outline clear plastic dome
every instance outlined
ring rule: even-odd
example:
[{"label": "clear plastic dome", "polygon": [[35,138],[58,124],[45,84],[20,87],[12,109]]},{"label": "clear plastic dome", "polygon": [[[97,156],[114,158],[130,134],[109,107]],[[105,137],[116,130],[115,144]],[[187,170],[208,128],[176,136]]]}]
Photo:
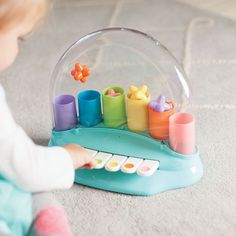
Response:
[{"label": "clear plastic dome", "polygon": [[77,143],[86,149],[89,154],[95,158],[96,165],[94,170],[84,168],[76,170],[75,182],[101,189],[135,195],[150,195],[171,189],[188,186],[196,182],[202,177],[203,171],[199,153],[195,143],[195,123],[194,118],[191,114],[179,112],[184,110],[190,102],[191,95],[188,83],[183,70],[169,51],[155,39],[151,36],[137,30],[122,28],[108,28],[91,33],[76,41],[62,56],[56,66],[51,79],[51,95],[53,123],[53,127],[49,146],[63,146],[70,143]]},{"label": "clear plastic dome", "polygon": [[[171,53],[157,40],[151,36],[142,32],[136,30],[124,28],[107,28],[89,34],[83,37],[70,46],[60,59],[56,66],[51,79],[51,93],[50,98],[53,102],[58,96],[65,95],[74,95],[77,109],[78,109],[77,95],[81,92],[87,90],[95,90],[101,92],[101,98],[105,88],[114,86],[124,89],[125,96],[129,93],[129,87],[132,85],[139,87],[146,84],[150,96],[150,100],[155,100],[160,95],[164,95],[168,101],[173,102],[176,111],[181,111],[189,104],[191,95],[189,86],[183,70]],[[77,62],[86,66],[90,69],[90,74],[85,84],[73,79],[71,72]],[[52,112],[53,120],[53,127],[55,127],[55,119]],[[101,114],[105,111],[101,105]]]}]

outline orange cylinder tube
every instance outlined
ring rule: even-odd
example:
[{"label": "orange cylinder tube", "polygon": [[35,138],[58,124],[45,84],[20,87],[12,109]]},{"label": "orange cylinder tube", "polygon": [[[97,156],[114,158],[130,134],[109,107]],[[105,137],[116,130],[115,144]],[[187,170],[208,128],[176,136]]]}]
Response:
[{"label": "orange cylinder tube", "polygon": [[148,107],[148,119],[149,133],[153,138],[161,140],[167,140],[169,137],[169,117],[173,114],[175,113],[174,106],[175,105],[171,102],[166,102],[171,105],[172,108],[169,110],[162,112],[157,112],[149,106]]}]

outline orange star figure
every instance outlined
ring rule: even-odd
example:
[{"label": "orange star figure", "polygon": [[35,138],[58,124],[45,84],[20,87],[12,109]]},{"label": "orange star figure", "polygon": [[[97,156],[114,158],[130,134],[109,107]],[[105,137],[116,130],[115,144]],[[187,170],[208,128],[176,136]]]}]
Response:
[{"label": "orange star figure", "polygon": [[71,72],[71,74],[75,80],[79,80],[80,82],[85,83],[87,79],[87,78],[90,74],[90,71],[86,65],[81,65],[78,63],[76,63],[74,68]]}]

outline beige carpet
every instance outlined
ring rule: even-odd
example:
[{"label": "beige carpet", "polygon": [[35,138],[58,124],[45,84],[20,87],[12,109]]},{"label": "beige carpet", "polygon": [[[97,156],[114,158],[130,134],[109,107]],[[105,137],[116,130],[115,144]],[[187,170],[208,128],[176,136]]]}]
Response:
[{"label": "beige carpet", "polygon": [[58,0],[47,22],[28,40],[22,43],[18,59],[10,69],[1,75],[1,82],[7,91],[8,100],[18,123],[22,125],[30,136],[38,143],[46,145],[49,138],[51,126],[49,94],[49,81],[51,73],[60,56],[70,44],[86,33],[109,26],[124,26],[138,29],[149,33],[158,39],[171,50],[176,57],[184,66],[189,76],[194,92],[194,102],[191,110],[196,113],[198,143],[205,170],[202,181],[189,188],[166,192],[152,197],[136,197],[107,192],[76,185],[69,191],[61,191],[54,193],[65,207],[75,235],[109,235],[120,236],[143,235],[147,236],[162,235],[191,236],[207,235],[211,236],[236,236],[236,176],[235,172],[236,160],[236,65],[236,23],[220,16],[190,6],[185,4],[169,0],[128,0],[124,1],[106,0]]},{"label": "beige carpet", "polygon": [[197,8],[206,10],[223,16],[231,19],[236,20],[236,1],[234,0],[179,0],[177,1],[182,2],[188,4]]}]

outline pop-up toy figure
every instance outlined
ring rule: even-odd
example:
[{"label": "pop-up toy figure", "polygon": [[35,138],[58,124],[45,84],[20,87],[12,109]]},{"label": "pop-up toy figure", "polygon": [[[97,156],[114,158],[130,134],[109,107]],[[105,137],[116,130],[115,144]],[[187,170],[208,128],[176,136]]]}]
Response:
[{"label": "pop-up toy figure", "polygon": [[76,63],[73,70],[71,72],[72,77],[73,75],[74,80],[78,80],[83,83],[85,83],[87,81],[87,77],[90,75],[90,71],[86,65],[81,65],[78,63]]},{"label": "pop-up toy figure", "polygon": [[158,100],[154,100],[149,103],[149,106],[154,110],[157,112],[163,112],[171,109],[172,108],[170,104],[166,103],[166,99],[165,96],[161,95],[156,99]]},{"label": "pop-up toy figure", "polygon": [[107,95],[113,97],[119,96],[122,94],[120,92],[116,92],[115,90],[111,88],[111,89],[108,90]]}]

